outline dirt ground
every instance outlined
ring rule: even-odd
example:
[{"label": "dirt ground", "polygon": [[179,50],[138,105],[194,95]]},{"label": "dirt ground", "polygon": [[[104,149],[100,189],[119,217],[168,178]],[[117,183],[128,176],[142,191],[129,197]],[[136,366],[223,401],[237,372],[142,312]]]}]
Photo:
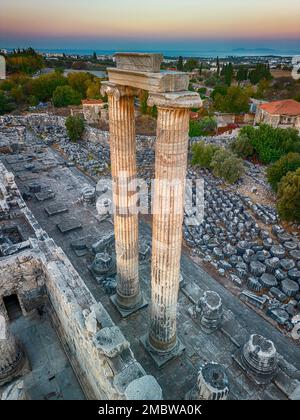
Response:
[{"label": "dirt ground", "polygon": [[289,77],[291,77],[291,71],[284,70],[280,69],[273,69],[275,70],[271,70],[271,73],[274,78]]}]

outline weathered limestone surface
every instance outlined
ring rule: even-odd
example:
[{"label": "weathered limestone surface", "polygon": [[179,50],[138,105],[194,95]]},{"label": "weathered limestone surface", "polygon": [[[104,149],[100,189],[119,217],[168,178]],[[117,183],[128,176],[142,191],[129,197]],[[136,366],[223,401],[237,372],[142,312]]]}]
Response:
[{"label": "weathered limestone surface", "polygon": [[27,400],[29,399],[24,388],[24,384],[22,380],[17,380],[19,381],[14,382],[6,387],[1,397],[1,400],[10,401],[17,401],[15,400],[22,401]]},{"label": "weathered limestone surface", "polygon": [[143,72],[159,72],[161,64],[163,60],[163,56],[160,54],[136,53],[117,53],[115,56],[116,61],[116,65],[118,69],[129,70],[135,70]]},{"label": "weathered limestone surface", "polygon": [[198,392],[198,400],[226,400],[228,396],[229,392],[229,384],[227,376],[225,370],[221,365],[214,363],[208,363],[200,368],[197,382]]},{"label": "weathered limestone surface", "polygon": [[134,199],[136,195],[136,147],[135,130],[134,107],[134,95],[137,92],[133,89],[119,87],[108,83],[104,88],[108,96],[109,102],[110,139],[111,161],[111,167],[113,183],[114,223],[116,250],[117,278],[117,303],[121,308],[130,309],[140,304],[141,298],[138,269],[138,217],[135,207]]},{"label": "weathered limestone surface", "polygon": [[124,86],[131,86],[135,88],[146,90],[150,92],[160,93],[167,92],[176,92],[187,91],[189,83],[189,77],[187,73],[183,73],[170,71],[164,71],[157,73],[135,71],[133,70],[125,70],[113,68],[108,68],[109,82]]},{"label": "weathered limestone surface", "polygon": [[[155,185],[153,209],[152,252],[152,266],[151,271],[152,279],[151,320],[149,338],[150,345],[159,351],[169,351],[176,346],[177,341],[176,330],[176,318],[179,283],[183,214],[186,169],[187,163],[189,116],[189,99],[186,104],[186,108],[183,107],[184,102],[180,102],[180,108],[176,108],[172,98],[170,107],[168,95],[166,95],[162,106],[161,98],[158,103],[158,118],[155,167]],[[152,103],[156,104],[155,97],[150,96]],[[187,98],[189,94],[185,93],[183,97]],[[197,102],[200,106],[200,98]]]}]

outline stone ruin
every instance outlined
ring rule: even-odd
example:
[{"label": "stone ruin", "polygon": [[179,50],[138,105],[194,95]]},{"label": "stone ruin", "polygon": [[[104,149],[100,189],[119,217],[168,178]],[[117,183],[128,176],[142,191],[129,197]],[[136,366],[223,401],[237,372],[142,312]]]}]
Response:
[{"label": "stone ruin", "polygon": [[[225,399],[233,396],[226,370],[219,364],[212,363],[213,358],[207,355],[206,350],[221,351],[223,344],[232,353],[239,375],[253,380],[251,397],[255,398],[267,395],[295,399],[299,396],[299,372],[278,353],[273,359],[273,343],[245,329],[228,309],[216,291],[195,289],[185,272],[180,275],[181,237],[182,233],[190,244],[211,258],[221,276],[229,269],[235,285],[247,284],[252,292],[244,291],[246,299],[266,307],[269,291],[286,305],[288,297],[298,302],[299,293],[293,282],[298,283],[297,271],[291,261],[285,261],[287,255],[298,261],[296,239],[275,226],[276,219],[270,208],[256,206],[232,192],[219,189],[217,181],[207,176],[206,204],[212,211],[202,225],[194,229],[182,224],[187,215],[183,213],[183,201],[179,201],[180,217],[175,217],[175,202],[168,217],[160,219],[159,212],[154,218],[152,244],[139,240],[137,217],[119,213],[123,205],[116,189],[112,198],[118,210],[114,220],[114,232],[99,238],[91,246],[93,258],[89,267],[95,279],[106,288],[121,318],[126,318],[147,305],[141,289],[140,274],[152,256],[151,278],[152,294],[149,332],[139,339],[154,363],[155,369],[163,367],[170,359],[183,354],[185,347],[177,335],[177,322],[182,313],[183,303],[177,304],[179,289],[194,306],[191,314],[194,322],[186,321],[193,332],[190,337],[192,349],[187,345],[186,354],[193,360],[196,348],[206,362],[193,376],[193,399]],[[87,399],[159,399],[163,398],[161,386],[153,376],[148,375],[133,353],[130,342],[110,317],[103,305],[96,300],[65,254],[41,227],[26,205],[23,198],[41,201],[53,198],[54,192],[44,190],[38,182],[27,183],[26,196],[20,194],[11,174],[0,163],[3,219],[15,222],[17,218],[23,218],[32,230],[28,240],[22,240],[0,259],[0,266],[6,281],[0,277],[0,307],[5,308],[3,297],[17,293],[23,315],[30,318],[44,307],[68,353]],[[109,70],[109,82],[103,86],[108,95],[111,127],[110,144],[106,140],[96,145],[92,141],[85,145],[87,152],[81,153],[81,146],[68,143],[61,117],[50,118],[44,125],[42,116],[28,116],[33,133],[44,135],[45,144],[37,144],[36,155],[44,155],[45,145],[51,145],[56,137],[63,151],[73,154],[72,160],[60,161],[67,169],[79,161],[86,164],[87,172],[99,164],[86,158],[90,150],[96,151],[104,162],[103,169],[107,168],[111,156],[113,180],[118,184],[120,174],[124,169],[129,172],[127,179],[135,178],[141,155],[135,158],[136,149],[133,120],[133,103],[140,87],[150,91],[149,105],[157,105],[159,113],[157,143],[146,159],[156,159],[158,179],[184,178],[188,146],[188,109],[191,105],[200,104],[198,96],[187,92],[187,82],[181,73],[158,73],[152,55],[135,55],[128,65],[128,55],[118,57],[119,68]],[[81,184],[79,199],[84,210],[90,210],[95,199],[93,186]],[[39,166],[26,155],[26,170],[37,174],[58,164],[45,158]],[[258,226],[249,209],[272,226],[280,245]],[[70,243],[76,256],[86,255],[88,238],[79,237]],[[14,383],[2,393],[2,399],[9,399],[11,395],[23,395],[21,383]],[[273,306],[272,313],[283,320],[288,307]],[[21,166],[15,156],[8,155],[6,162],[18,172]],[[67,230],[66,223],[56,225],[63,235],[75,227],[72,222]],[[157,190],[156,199],[158,209],[162,209],[163,191]],[[47,205],[49,218],[59,210]],[[134,329],[130,318],[122,323]],[[183,376],[180,371],[175,380],[181,381]],[[171,138],[172,147],[167,149],[166,144]],[[224,221],[225,227],[218,224],[220,218]],[[150,148],[147,140],[143,149]],[[128,71],[127,65],[136,67]],[[112,258],[116,251],[116,262]],[[263,243],[256,243],[258,237]]]},{"label": "stone ruin", "polygon": [[275,347],[272,341],[268,340],[263,337],[259,335],[251,335],[249,340],[244,346],[241,353],[242,361],[246,369],[251,372],[256,376],[264,380],[269,380],[276,375],[277,367],[277,352]]},{"label": "stone ruin", "polygon": [[22,345],[14,336],[5,320],[4,315],[0,313],[1,328],[0,331],[0,387],[10,382],[16,378],[24,375],[30,370],[29,365],[25,351]]}]

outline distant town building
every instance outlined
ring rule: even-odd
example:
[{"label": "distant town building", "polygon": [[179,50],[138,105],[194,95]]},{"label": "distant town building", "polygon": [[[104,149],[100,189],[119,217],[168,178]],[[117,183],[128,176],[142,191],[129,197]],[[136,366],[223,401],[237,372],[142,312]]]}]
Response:
[{"label": "distant town building", "polygon": [[297,128],[300,132],[300,103],[294,100],[290,99],[291,100],[285,100],[266,103],[262,104],[257,107],[255,119],[255,124],[264,123],[268,124],[274,127],[289,128]]}]

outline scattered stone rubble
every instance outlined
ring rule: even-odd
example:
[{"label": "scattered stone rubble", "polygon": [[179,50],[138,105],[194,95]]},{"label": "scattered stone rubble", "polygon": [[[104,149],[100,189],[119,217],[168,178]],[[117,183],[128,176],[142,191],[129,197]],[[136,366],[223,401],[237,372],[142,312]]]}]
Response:
[{"label": "scattered stone rubble", "polygon": [[[228,188],[220,188],[221,182],[205,171],[195,172],[197,171],[189,169],[189,178],[196,179],[203,175],[205,181],[204,220],[199,226],[189,226],[189,214],[186,214],[184,228],[184,236],[188,245],[193,249],[194,253],[213,265],[220,276],[226,276],[236,286],[242,289],[241,298],[247,302],[264,310],[266,314],[287,330],[291,331],[294,327],[293,319],[300,311],[300,252],[300,243],[297,234],[289,234],[279,225],[275,209],[253,203],[250,198],[242,196]],[[261,226],[260,220],[265,226],[264,230]],[[193,199],[195,200],[195,190],[193,190]]]}]

